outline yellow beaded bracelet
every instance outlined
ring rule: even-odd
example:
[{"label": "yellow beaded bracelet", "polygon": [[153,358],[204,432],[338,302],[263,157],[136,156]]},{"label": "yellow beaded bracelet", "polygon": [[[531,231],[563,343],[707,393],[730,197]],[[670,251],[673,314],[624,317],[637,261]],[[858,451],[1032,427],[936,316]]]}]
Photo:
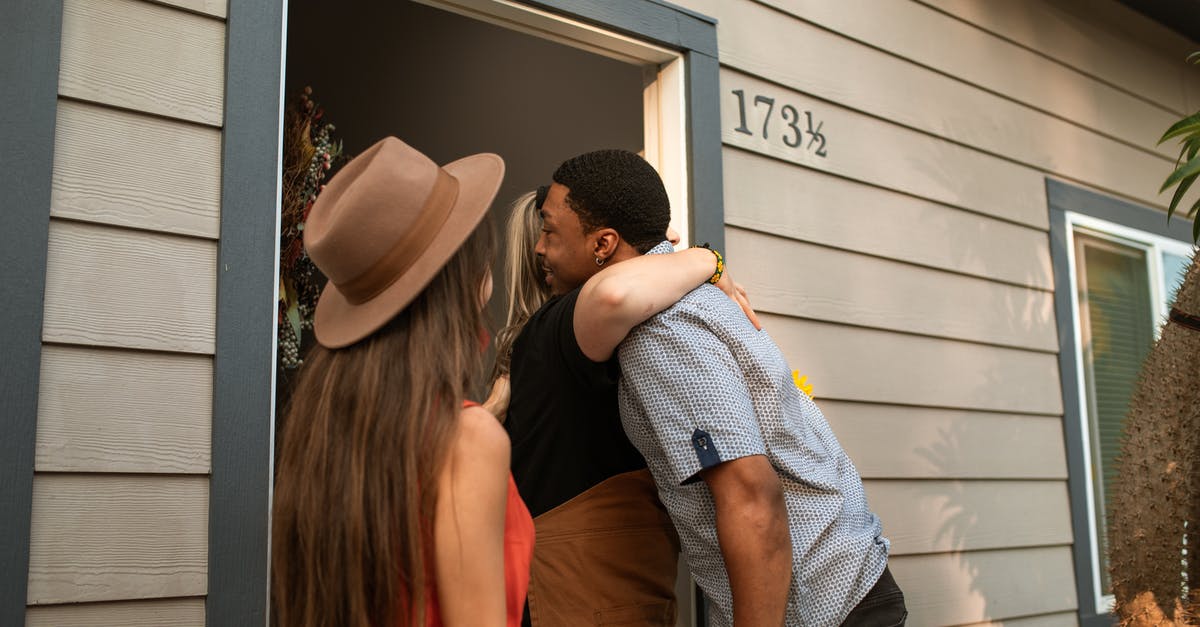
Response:
[{"label": "yellow beaded bracelet", "polygon": [[723,275],[725,270],[725,265],[723,257],[717,250],[712,248],[706,243],[697,245],[692,248],[703,248],[712,252],[716,259],[716,269],[714,273],[707,281],[707,283],[715,285],[719,282]]}]

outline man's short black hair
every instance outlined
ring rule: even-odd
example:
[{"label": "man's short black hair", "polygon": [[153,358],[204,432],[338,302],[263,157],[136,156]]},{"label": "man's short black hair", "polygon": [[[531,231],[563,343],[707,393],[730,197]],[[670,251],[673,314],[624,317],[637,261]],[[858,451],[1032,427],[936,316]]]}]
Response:
[{"label": "man's short black hair", "polygon": [[641,253],[645,253],[664,240],[670,219],[670,207],[665,188],[659,175],[645,160],[636,154],[625,150],[608,149],[586,153],[563,162],[553,174],[552,180],[568,188],[567,205],[577,213],[586,232],[605,227],[612,228],[627,242]]}]

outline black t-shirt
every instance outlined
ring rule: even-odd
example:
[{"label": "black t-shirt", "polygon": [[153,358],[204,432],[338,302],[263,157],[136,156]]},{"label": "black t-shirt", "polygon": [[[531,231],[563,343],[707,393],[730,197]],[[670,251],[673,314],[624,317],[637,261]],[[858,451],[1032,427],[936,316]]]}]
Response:
[{"label": "black t-shirt", "polygon": [[513,345],[511,365],[511,396],[505,426],[512,441],[512,470],[519,492],[534,517],[558,506],[610,477],[646,467],[644,460],[624,434],[620,419],[617,400],[618,365],[615,357],[604,363],[593,362],[581,350],[574,334],[573,319],[579,288],[567,294],[550,299],[530,319]]}]

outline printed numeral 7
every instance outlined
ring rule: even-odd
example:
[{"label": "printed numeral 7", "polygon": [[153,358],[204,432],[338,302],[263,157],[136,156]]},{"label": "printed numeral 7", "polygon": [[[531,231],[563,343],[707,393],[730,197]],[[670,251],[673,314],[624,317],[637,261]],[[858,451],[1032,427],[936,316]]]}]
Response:
[{"label": "printed numeral 7", "polygon": [[768,139],[768,126],[773,111],[774,99],[766,96],[756,95],[754,101],[755,107],[762,103],[768,104],[768,110],[763,119],[763,126],[762,135],[764,139]]}]

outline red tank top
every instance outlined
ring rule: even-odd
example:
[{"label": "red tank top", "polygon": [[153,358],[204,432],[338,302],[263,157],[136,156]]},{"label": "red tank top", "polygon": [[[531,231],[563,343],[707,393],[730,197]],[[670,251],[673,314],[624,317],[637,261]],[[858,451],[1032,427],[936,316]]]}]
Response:
[{"label": "red tank top", "polygon": [[[534,545],[534,525],[532,517],[520,496],[510,471],[508,482],[504,535],[504,560],[507,627],[520,627],[529,584],[531,563]],[[427,627],[442,627],[435,584],[427,589]],[[479,405],[468,400],[463,408]]]}]

